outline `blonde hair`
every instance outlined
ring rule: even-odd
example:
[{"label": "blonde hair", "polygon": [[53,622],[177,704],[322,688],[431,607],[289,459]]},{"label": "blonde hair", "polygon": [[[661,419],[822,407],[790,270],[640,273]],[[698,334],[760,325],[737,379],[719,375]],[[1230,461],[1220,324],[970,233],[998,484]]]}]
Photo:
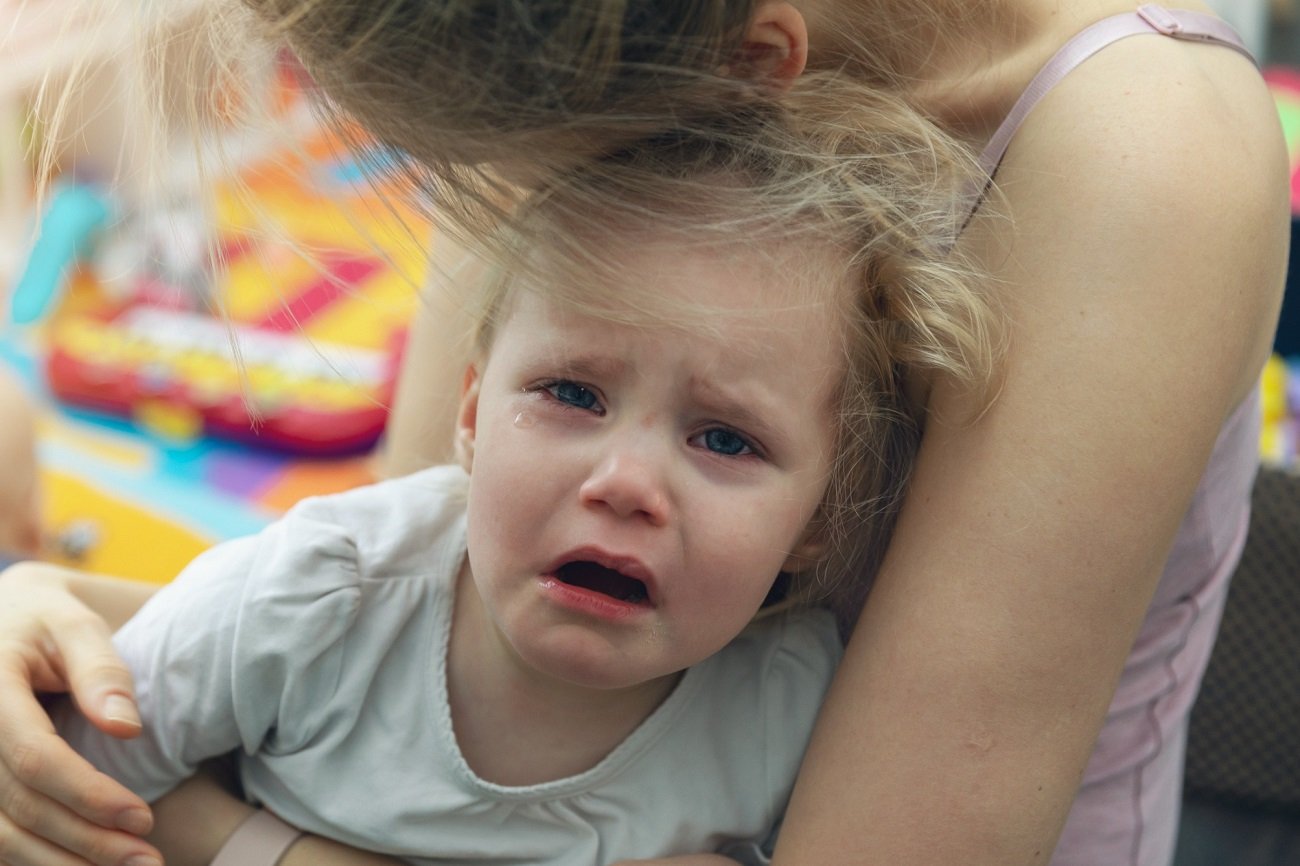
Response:
[{"label": "blonde hair", "polygon": [[[655,237],[686,246],[742,248],[746,254],[771,256],[772,267],[792,267],[776,249],[804,248],[809,254],[795,259],[799,266],[816,263],[811,273],[791,275],[790,282],[811,283],[816,299],[833,305],[844,328],[838,337],[844,360],[834,399],[835,453],[815,528],[827,552],[808,572],[788,576],[788,603],[827,603],[846,615],[861,600],[886,548],[924,424],[924,410],[908,386],[920,379],[940,376],[983,390],[999,353],[997,316],[975,287],[978,274],[952,255],[952,244],[967,214],[965,201],[953,193],[967,175],[931,125],[887,96],[877,95],[869,105],[859,105],[854,118],[815,119],[782,103],[755,104],[687,129],[672,129],[560,175],[534,194],[497,236],[498,276],[481,300],[479,346],[486,351],[511,292],[526,284],[589,314],[631,322],[664,323],[708,334],[714,315],[708,298],[669,304],[626,287],[636,281],[620,278],[620,257],[629,240]],[[837,104],[843,81],[830,75],[808,84],[806,97]],[[886,117],[891,120],[889,136],[878,132]]]},{"label": "blonde hair", "polygon": [[[227,71],[258,67],[229,46],[263,53],[288,45],[312,77],[324,118],[346,134],[364,130],[355,142],[364,155],[382,147],[385,170],[406,178],[406,189],[440,223],[514,277],[536,264],[528,251],[545,249],[548,267],[568,268],[575,286],[618,271],[598,243],[603,231],[651,220],[683,228],[679,235],[757,244],[775,234],[840,250],[855,288],[846,307],[846,373],[841,386],[838,454],[820,519],[831,550],[814,581],[798,587],[792,597],[837,596],[846,574],[855,601],[885,550],[925,417],[908,384],[942,378],[979,390],[987,386],[1001,347],[996,317],[971,267],[952,253],[969,211],[977,170],[968,150],[920,114],[890,80],[888,59],[870,59],[859,47],[863,66],[826,59],[779,95],[735,65],[756,0],[202,0]],[[647,298],[626,297],[619,305],[637,315],[707,323],[707,302],[695,310],[669,310]],[[502,166],[535,168],[517,187],[502,179]]]},{"label": "blonde hair", "polygon": [[[565,168],[578,155],[600,154],[669,127],[708,126],[719,112],[771,97],[765,82],[748,68],[744,38],[761,0],[285,0],[204,0],[225,46],[217,55],[238,58],[238,69],[259,68],[246,52],[287,47],[303,65],[315,83],[319,115],[391,173],[396,166],[413,195],[438,208],[433,216],[470,241],[511,215],[530,185],[511,187],[515,167],[525,165],[531,179]],[[909,85],[900,60],[936,50],[922,39],[956,40],[959,23],[979,17],[1001,21],[1001,0],[843,0],[817,7],[822,46],[810,59],[810,70],[837,74],[848,84],[836,109],[851,122],[857,104],[886,89],[904,105]],[[798,105],[811,77],[802,76],[784,100]],[[871,108],[874,121],[891,122]]]}]

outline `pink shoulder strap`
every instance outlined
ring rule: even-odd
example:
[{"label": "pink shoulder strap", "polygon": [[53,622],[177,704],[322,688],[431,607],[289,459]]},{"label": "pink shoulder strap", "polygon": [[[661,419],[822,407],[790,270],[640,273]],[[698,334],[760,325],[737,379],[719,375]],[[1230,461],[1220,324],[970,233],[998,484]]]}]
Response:
[{"label": "pink shoulder strap", "polygon": [[1003,158],[1011,140],[1025,119],[1042,98],[1070,72],[1091,56],[1107,46],[1127,37],[1144,34],[1159,34],[1178,39],[1216,43],[1232,48],[1254,61],[1240,37],[1227,23],[1211,15],[1181,10],[1171,10],[1155,4],[1139,6],[1136,11],[1107,18],[1085,29],[1063,46],[1036,75],[988,143],[980,156],[980,165],[985,175],[991,178]]}]

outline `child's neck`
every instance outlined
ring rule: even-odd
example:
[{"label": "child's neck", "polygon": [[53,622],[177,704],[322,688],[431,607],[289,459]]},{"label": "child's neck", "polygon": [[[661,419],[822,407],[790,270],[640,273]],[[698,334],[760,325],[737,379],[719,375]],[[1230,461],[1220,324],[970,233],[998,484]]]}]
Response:
[{"label": "child's neck", "polygon": [[623,689],[595,689],[548,677],[529,667],[518,657],[488,616],[466,564],[457,578],[454,609],[446,663],[447,690],[456,741],[467,764],[483,780],[507,786],[525,786],[566,778],[592,768],[635,730],[672,691],[681,675],[662,678]]}]

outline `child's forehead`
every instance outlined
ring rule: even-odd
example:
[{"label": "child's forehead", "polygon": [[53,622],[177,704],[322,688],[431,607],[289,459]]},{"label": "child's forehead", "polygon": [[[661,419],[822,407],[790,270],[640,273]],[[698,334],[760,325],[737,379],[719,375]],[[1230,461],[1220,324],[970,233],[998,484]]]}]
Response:
[{"label": "child's forehead", "polygon": [[734,407],[751,403],[815,411],[832,409],[836,385],[843,377],[846,355],[826,332],[835,326],[833,311],[823,306],[789,306],[785,308],[719,309],[711,316],[666,322],[642,312],[635,320],[617,315],[622,311],[585,308],[532,292],[520,292],[503,326],[496,349],[512,359],[509,367],[542,371],[590,382],[611,383],[649,376],[672,382],[675,391],[699,404]]},{"label": "child's forehead", "polygon": [[[707,210],[684,214],[652,207],[638,214],[622,210],[614,214],[561,212],[535,235],[524,234],[510,265],[504,266],[487,301],[479,345],[489,350],[499,335],[499,329],[524,297],[540,298],[555,312],[576,315],[598,329],[602,323],[674,333],[689,339],[725,339],[739,343],[774,338],[781,330],[814,317],[818,341],[842,352],[847,338],[849,316],[861,272],[850,252],[824,235],[757,222],[727,223],[724,212]],[[534,215],[556,215],[540,208]]]},{"label": "child's forehead", "polygon": [[780,271],[763,267],[761,262],[718,259],[698,251],[647,263],[632,255],[625,262],[630,266],[646,264],[615,284],[519,285],[498,322],[506,326],[506,339],[526,342],[542,354],[564,359],[569,364],[599,365],[601,358],[640,358],[642,363],[659,361],[658,352],[684,360],[689,367],[732,378],[752,370],[805,376],[841,373],[845,355],[843,310],[829,291],[813,292]]}]

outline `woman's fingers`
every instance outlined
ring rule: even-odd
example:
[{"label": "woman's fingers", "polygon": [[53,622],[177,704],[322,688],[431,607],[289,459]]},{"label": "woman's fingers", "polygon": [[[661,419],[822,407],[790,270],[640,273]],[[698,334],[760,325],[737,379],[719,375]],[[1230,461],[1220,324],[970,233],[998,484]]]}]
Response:
[{"label": "woman's fingers", "polygon": [[12,866],[69,864],[103,866],[116,866],[129,863],[133,866],[160,866],[161,859],[155,849],[135,836],[119,830],[111,830],[94,824],[14,778],[5,766],[0,766],[0,862]]},{"label": "woman's fingers", "polygon": [[51,615],[48,619],[48,639],[68,687],[81,710],[92,723],[111,735],[127,738],[140,734],[141,724],[134,698],[133,682],[130,674],[113,647],[108,627],[102,619],[85,609],[74,609]]},{"label": "woman's fingers", "polygon": [[105,622],[71,594],[61,572],[35,563],[14,565],[0,576],[0,731],[0,864],[7,866],[116,866],[142,856],[160,864],[156,850],[136,837],[151,831],[152,815],[143,800],[92,767],[58,736],[46,710],[38,701],[34,691],[61,692],[71,688],[95,724],[120,737],[139,734],[129,675],[114,651]]},{"label": "woman's fingers", "polygon": [[[83,833],[91,829],[106,830],[122,830],[135,835],[145,835],[152,830],[152,815],[146,803],[122,785],[96,770],[55,735],[32,735],[28,734],[12,746],[6,742],[0,762],[0,812],[14,819],[14,809],[21,815],[44,808],[54,812],[65,811],[84,825],[78,832]],[[48,822],[44,815],[19,822],[31,830]]]},{"label": "woman's fingers", "polygon": [[138,839],[122,832],[100,831],[81,840],[74,849],[63,848],[47,836],[48,830],[28,830],[0,815],[0,865],[5,866],[163,866],[161,856],[150,846]]},{"label": "woman's fingers", "polygon": [[[119,833],[123,844],[115,843],[105,847],[96,859],[88,859],[58,848],[38,836],[16,827],[0,816],[0,866],[162,866],[163,862],[158,854],[147,846],[140,848],[143,843]],[[124,843],[133,843],[137,850]]]},{"label": "woman's fingers", "polygon": [[0,622],[8,621],[8,628],[0,630],[11,652],[0,654],[0,664],[17,672],[26,672],[27,690],[70,691],[90,722],[116,737],[133,737],[141,731],[130,674],[112,645],[110,628],[102,617],[71,594],[68,588],[76,573],[43,563],[19,563],[2,573],[8,598],[0,598],[9,610],[0,610]]},{"label": "woman's fingers", "polygon": [[43,796],[61,804],[89,823],[105,828],[117,828],[141,835],[150,831],[151,819],[146,803],[127,789],[96,770],[55,734],[48,716],[33,696],[24,675],[0,657],[0,694],[9,696],[0,703],[0,813],[8,813],[9,804],[27,802],[22,799],[27,793]]},{"label": "woman's fingers", "polygon": [[46,842],[16,826],[0,815],[0,865],[5,866],[87,866],[87,861],[66,851],[61,851]]}]

